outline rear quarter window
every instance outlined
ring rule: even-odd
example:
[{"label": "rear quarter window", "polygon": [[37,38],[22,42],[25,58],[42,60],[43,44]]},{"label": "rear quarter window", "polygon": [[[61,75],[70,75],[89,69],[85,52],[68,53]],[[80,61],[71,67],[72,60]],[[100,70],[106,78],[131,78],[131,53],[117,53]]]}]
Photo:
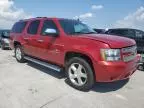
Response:
[{"label": "rear quarter window", "polygon": [[21,21],[23,22],[19,22],[15,23],[13,27],[12,28],[11,32],[14,33],[22,33],[27,23],[26,21]]}]

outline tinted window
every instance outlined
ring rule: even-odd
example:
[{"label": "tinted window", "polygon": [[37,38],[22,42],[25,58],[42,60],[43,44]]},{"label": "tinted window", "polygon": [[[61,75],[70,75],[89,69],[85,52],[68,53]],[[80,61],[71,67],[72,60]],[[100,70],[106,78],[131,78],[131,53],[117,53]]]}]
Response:
[{"label": "tinted window", "polygon": [[2,34],[2,30],[0,30],[0,38]]},{"label": "tinted window", "polygon": [[93,29],[89,27],[85,24],[80,21],[76,20],[70,20],[62,19],[64,20],[59,20],[60,23],[63,29],[66,34],[73,34],[71,35],[78,34],[85,34],[96,33]]},{"label": "tinted window", "polygon": [[24,22],[19,22],[15,23],[13,27],[12,28],[11,32],[14,33],[21,33],[24,29],[27,23],[28,22],[22,21]]},{"label": "tinted window", "polygon": [[27,32],[29,34],[37,34],[38,29],[40,22],[39,20],[34,20],[36,21],[32,21],[29,26]]},{"label": "tinted window", "polygon": [[136,30],[136,38],[142,39],[143,37],[144,39],[144,32],[140,31],[141,30]]},{"label": "tinted window", "polygon": [[121,36],[126,37],[134,37],[135,34],[133,30],[123,29],[119,29],[115,30],[111,30],[107,33],[109,34]]},{"label": "tinted window", "polygon": [[10,35],[10,31],[8,30],[3,30],[1,34],[2,37],[5,38],[9,38]]},{"label": "tinted window", "polygon": [[127,37],[134,38],[135,38],[135,31],[131,29],[129,30],[128,31]]},{"label": "tinted window", "polygon": [[42,35],[45,35],[45,30],[49,28],[50,29],[54,29],[58,31],[56,24],[51,20],[48,20],[44,21],[44,22],[41,32]]},{"label": "tinted window", "polygon": [[108,33],[110,34],[117,35],[123,35],[123,36],[127,35],[128,31],[129,30],[112,30]]}]

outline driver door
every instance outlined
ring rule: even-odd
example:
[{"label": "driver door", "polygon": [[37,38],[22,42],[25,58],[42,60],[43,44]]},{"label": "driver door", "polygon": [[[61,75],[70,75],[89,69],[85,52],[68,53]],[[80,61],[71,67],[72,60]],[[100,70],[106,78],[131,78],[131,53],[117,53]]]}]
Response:
[{"label": "driver door", "polygon": [[[45,20],[43,22],[41,31],[38,39],[40,41],[37,41],[38,48],[38,52],[40,52],[38,56],[42,59],[53,63],[61,64],[63,52],[64,52],[63,50],[64,48],[62,47],[64,47],[60,38],[61,38],[59,32],[59,31],[54,21],[49,19]],[[55,30],[55,34],[54,32]]]}]

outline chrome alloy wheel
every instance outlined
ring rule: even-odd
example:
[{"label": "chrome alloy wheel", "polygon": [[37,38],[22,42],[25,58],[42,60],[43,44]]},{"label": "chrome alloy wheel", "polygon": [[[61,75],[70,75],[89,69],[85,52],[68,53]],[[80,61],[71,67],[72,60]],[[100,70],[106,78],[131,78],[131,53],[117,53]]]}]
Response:
[{"label": "chrome alloy wheel", "polygon": [[22,57],[22,53],[20,48],[16,48],[16,58],[19,60],[21,60]]},{"label": "chrome alloy wheel", "polygon": [[85,69],[84,66],[80,65],[82,64],[76,63],[72,63],[74,64],[71,64],[68,70],[68,74],[71,82],[77,86],[83,86],[87,81],[87,74]]}]

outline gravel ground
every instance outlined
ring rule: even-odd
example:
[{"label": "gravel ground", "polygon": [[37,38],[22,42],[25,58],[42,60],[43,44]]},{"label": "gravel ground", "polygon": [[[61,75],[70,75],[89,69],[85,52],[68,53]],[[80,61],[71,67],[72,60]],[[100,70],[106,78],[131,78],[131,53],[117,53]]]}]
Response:
[{"label": "gravel ground", "polygon": [[30,62],[21,64],[16,61],[14,57],[13,51],[9,50],[3,50],[5,51],[0,50],[0,108],[144,108],[144,72],[140,71],[136,71],[136,73],[132,76],[130,80],[121,81],[113,83],[96,83],[94,88],[90,91],[88,92],[84,92],[78,91],[74,89],[67,84],[65,79],[62,74],[57,73],[53,71]]}]

